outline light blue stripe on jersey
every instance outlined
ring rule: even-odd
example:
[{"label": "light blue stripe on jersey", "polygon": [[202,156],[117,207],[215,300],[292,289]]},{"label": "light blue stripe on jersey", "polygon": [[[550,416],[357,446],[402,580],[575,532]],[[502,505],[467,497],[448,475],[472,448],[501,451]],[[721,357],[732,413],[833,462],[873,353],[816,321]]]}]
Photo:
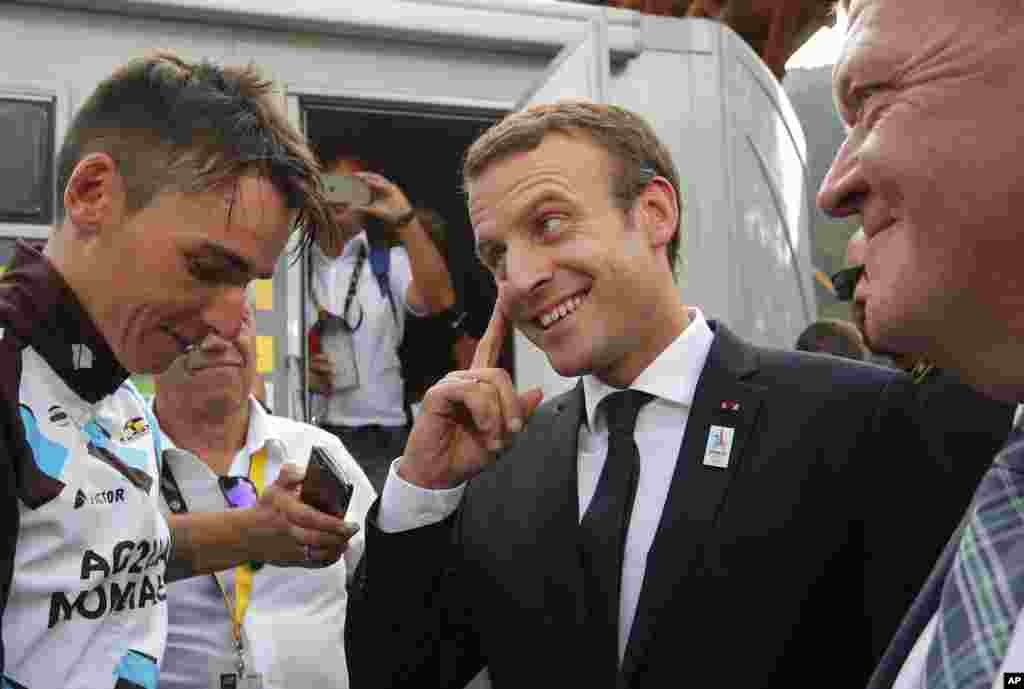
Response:
[{"label": "light blue stripe on jersey", "polygon": [[147,451],[126,447],[119,444],[115,446],[101,429],[94,418],[88,422],[83,429],[96,446],[106,449],[130,467],[144,470],[147,469],[149,457]]},{"label": "light blue stripe on jersey", "polygon": [[28,689],[22,685],[15,682],[4,676],[0,676],[0,689]]},{"label": "light blue stripe on jersey", "polygon": [[60,481],[63,474],[63,470],[69,456],[69,452],[67,448],[51,440],[41,433],[33,413],[25,405],[19,405],[22,420],[27,440],[30,446],[37,465],[42,472],[54,479]]},{"label": "light blue stripe on jersey", "polygon": [[162,463],[163,459],[162,452],[162,448],[163,432],[159,427],[149,405],[143,401],[142,406],[149,429],[152,436],[158,471],[162,469]]},{"label": "light blue stripe on jersey", "polygon": [[136,651],[129,651],[122,659],[114,671],[115,678],[123,679],[145,689],[156,689],[157,687],[159,673],[158,668],[154,660]]}]

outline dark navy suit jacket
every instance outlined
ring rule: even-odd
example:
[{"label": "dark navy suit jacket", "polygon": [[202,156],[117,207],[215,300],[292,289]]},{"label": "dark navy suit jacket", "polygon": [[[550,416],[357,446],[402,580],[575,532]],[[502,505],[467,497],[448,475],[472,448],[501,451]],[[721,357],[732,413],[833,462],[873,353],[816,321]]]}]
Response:
[{"label": "dark navy suit jacket", "polygon": [[[367,550],[351,591],[346,629],[347,657],[353,689],[461,687],[486,664],[495,689],[535,687],[624,687],[658,689],[674,686],[793,687],[816,681],[824,686],[862,688],[969,499],[973,486],[956,472],[980,473],[972,467],[957,467],[930,456],[913,384],[900,372],[829,356],[753,347],[712,322],[716,336],[698,384],[663,515],[647,560],[644,581],[620,677],[595,677],[585,621],[578,550],[577,437],[583,414],[582,387],[543,403],[511,449],[493,467],[470,482],[457,513],[440,523],[397,534],[384,534],[375,527],[376,506],[367,520]],[[712,424],[736,428],[730,464],[725,470],[702,465],[706,442]],[[739,402],[739,411],[722,410],[722,401]],[[934,507],[929,498],[934,490],[944,498]]]}]

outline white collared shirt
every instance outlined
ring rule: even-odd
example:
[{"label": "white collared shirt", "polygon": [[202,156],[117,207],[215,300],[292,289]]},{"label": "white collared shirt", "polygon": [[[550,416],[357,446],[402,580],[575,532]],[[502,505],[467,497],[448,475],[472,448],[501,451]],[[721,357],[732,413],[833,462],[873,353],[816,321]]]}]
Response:
[{"label": "white collared shirt", "polygon": [[[386,296],[382,294],[367,257],[358,280],[357,291],[350,308],[350,318],[354,323],[363,312],[363,321],[352,335],[360,386],[348,390],[336,392],[326,398],[315,396],[325,407],[319,420],[330,425],[347,426],[382,425],[387,426],[401,426],[406,424],[403,385],[398,349],[404,335],[405,314],[422,315],[411,308],[407,300],[407,292],[412,282],[411,263],[404,247],[395,247],[390,250],[389,280],[397,318]],[[313,268],[313,301],[334,315],[341,317],[360,246],[369,247],[365,231],[358,234],[346,243],[340,257],[328,258],[315,243],[311,249]],[[316,319],[316,313],[309,310],[310,324]]]},{"label": "white collared shirt", "polygon": [[[247,661],[262,677],[265,689],[314,686],[330,689],[348,689],[348,675],[344,652],[343,632],[347,602],[346,583],[362,556],[365,542],[362,530],[352,538],[342,560],[324,569],[282,568],[267,564],[254,574],[251,601],[243,623],[244,638],[248,646]],[[208,669],[211,662],[231,662],[235,659],[230,620],[222,594],[212,576],[200,576],[168,584],[169,635],[160,680],[160,689],[208,689]],[[336,437],[316,427],[266,413],[255,400],[250,400],[250,421],[245,447],[236,455],[228,474],[234,476],[248,476],[251,456],[273,439],[281,441],[287,453],[287,461],[305,469],[312,445],[323,445],[355,487],[346,520],[362,524],[376,494],[366,475]],[[175,476],[191,509],[226,509],[214,472],[196,458],[189,467],[176,466]],[[268,451],[265,477],[268,484],[277,478],[283,461]],[[234,570],[219,574],[233,604],[234,600]],[[165,435],[165,447],[175,444]]]},{"label": "white collared shirt", "polygon": [[[662,515],[684,435],[697,384],[715,336],[698,308],[690,308],[690,325],[637,378],[630,387],[652,394],[656,398],[640,409],[634,434],[641,459],[637,493],[626,537],[620,607],[619,652],[621,660],[635,615],[646,566],[646,559]],[[377,525],[385,532],[401,531],[441,521],[457,508],[465,486],[436,491],[423,489],[407,482],[397,475],[397,461],[393,463],[383,490]],[[603,412],[598,413],[598,402],[616,390],[589,374],[583,377],[587,422],[579,427],[578,483],[580,515],[584,514],[594,494],[608,452],[608,431]]]}]

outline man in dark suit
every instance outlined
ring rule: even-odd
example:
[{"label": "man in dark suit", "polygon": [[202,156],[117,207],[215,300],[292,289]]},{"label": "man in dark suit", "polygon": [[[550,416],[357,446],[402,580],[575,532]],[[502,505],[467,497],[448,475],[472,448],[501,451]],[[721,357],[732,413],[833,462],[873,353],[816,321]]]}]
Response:
[{"label": "man in dark suit", "polygon": [[[1024,184],[1020,156],[1006,154],[1024,147],[1024,74],[1018,65],[1024,46],[1024,7],[1020,2],[937,0],[847,0],[842,3],[849,13],[848,35],[833,73],[837,106],[849,133],[822,185],[817,202],[825,211],[838,216],[860,214],[866,237],[864,268],[869,280],[857,290],[865,302],[865,326],[871,340],[891,351],[919,353],[985,394],[1009,402],[1024,401],[1024,281],[1020,280],[1024,238],[1020,225]],[[1008,672],[1024,672],[1024,628],[1019,621],[1024,595],[1024,445],[1016,428],[979,483],[971,504],[871,680],[871,687],[1012,687]],[[924,511],[939,507],[936,499]]]},{"label": "man in dark suit", "polygon": [[[470,370],[451,373],[429,390],[403,457],[393,464],[380,501],[367,518],[367,555],[351,594],[346,639],[353,687],[460,687],[486,664],[496,689],[529,687],[796,686],[808,676],[842,687],[862,684],[898,622],[898,607],[908,601],[957,516],[956,509],[929,527],[904,507],[915,489],[934,490],[943,479],[923,450],[904,373],[831,357],[753,347],[682,302],[672,274],[681,221],[677,174],[669,154],[642,119],[620,108],[565,101],[510,116],[483,135],[467,153],[465,175],[479,255],[499,284],[499,301]],[[517,394],[506,371],[493,367],[506,330],[513,325],[543,349],[559,374],[583,376],[577,388],[538,407],[539,390]]]}]

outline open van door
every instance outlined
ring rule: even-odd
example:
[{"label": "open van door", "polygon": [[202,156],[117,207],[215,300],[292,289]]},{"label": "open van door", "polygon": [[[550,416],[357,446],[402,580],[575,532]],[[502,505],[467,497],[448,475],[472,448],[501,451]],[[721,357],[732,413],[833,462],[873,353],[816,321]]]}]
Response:
[{"label": "open van door", "polygon": [[[602,17],[589,20],[583,39],[579,43],[565,47],[553,61],[548,71],[517,103],[517,109],[521,110],[538,103],[548,103],[567,98],[583,98],[598,102],[607,102],[610,74],[606,19]],[[517,387],[520,391],[540,386],[546,400],[575,386],[577,379],[560,376],[551,367],[546,355],[516,329],[514,337],[515,376]]]}]

